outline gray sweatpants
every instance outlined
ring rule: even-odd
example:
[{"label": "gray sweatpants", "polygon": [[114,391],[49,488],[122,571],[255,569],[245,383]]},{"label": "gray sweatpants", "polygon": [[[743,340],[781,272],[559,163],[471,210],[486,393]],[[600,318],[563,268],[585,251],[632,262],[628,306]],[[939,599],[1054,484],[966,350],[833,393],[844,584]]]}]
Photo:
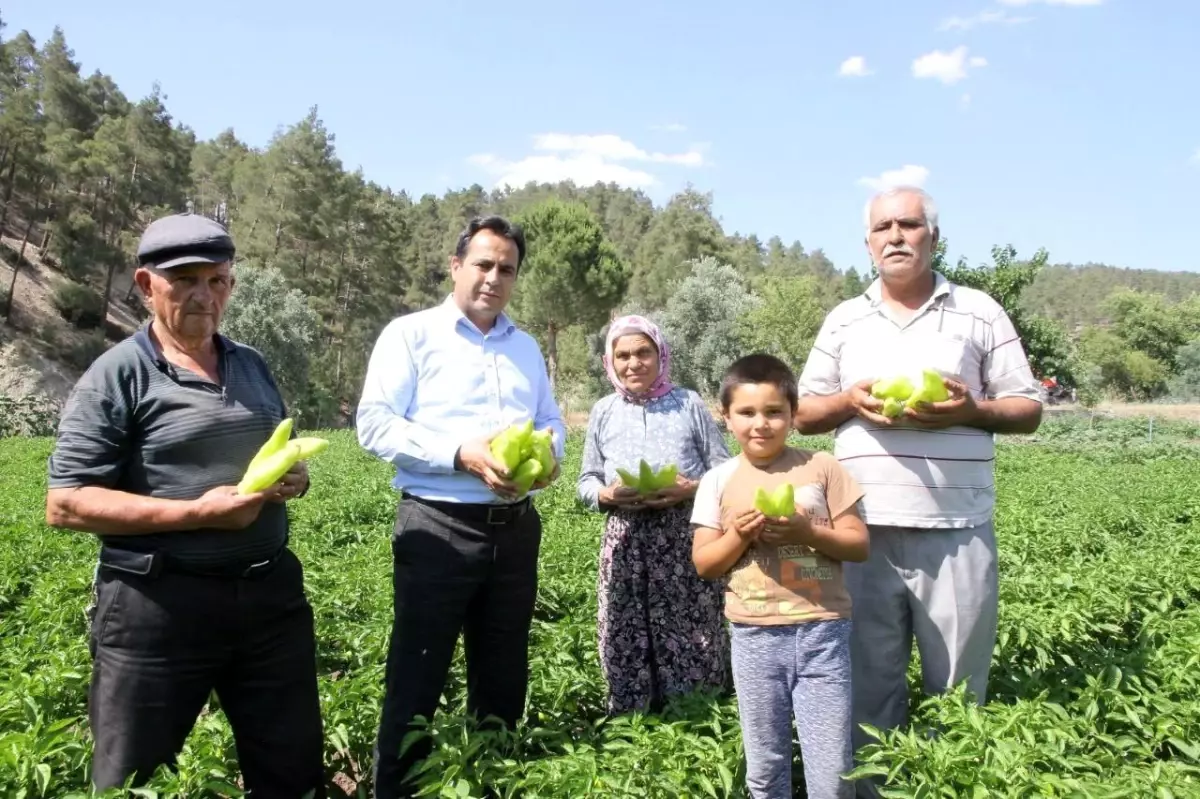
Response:
[{"label": "gray sweatpants", "polygon": [[[991,523],[968,529],[922,529],[870,526],[870,556],[864,563],[843,563],[844,578],[853,603],[852,659],[854,742],[855,750],[872,741],[858,726],[864,722],[884,730],[908,724],[908,689],[906,677],[914,636],[921,656],[923,689],[928,694],[939,693],[964,680],[981,705],[986,699],[988,674],[997,632],[998,590],[996,540]],[[857,784],[858,796],[876,796],[871,782],[861,779]]]},{"label": "gray sweatpants", "polygon": [[788,799],[792,798],[793,718],[799,735],[808,798],[815,799],[845,799],[854,795],[854,784],[839,778],[853,767],[850,725],[850,619],[843,619],[778,626],[756,626],[731,623],[731,658],[747,767],[747,786],[752,799]]}]

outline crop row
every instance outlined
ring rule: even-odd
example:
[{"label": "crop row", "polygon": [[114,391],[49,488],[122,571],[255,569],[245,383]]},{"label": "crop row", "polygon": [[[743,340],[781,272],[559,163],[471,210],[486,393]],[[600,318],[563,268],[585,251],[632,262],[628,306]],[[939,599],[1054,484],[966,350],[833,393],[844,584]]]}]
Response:
[{"label": "crop row", "polygon": [[[1200,790],[1200,495],[1194,490],[1193,461],[1175,445],[1138,451],[1137,464],[1126,461],[1132,450],[1002,444],[998,465],[1001,616],[989,704],[980,709],[954,695],[926,701],[913,697],[915,725],[867,748],[868,769],[890,775],[895,796],[1188,796]],[[442,709],[429,730],[436,744],[423,779],[431,795],[482,796],[487,785],[502,796],[742,796],[742,754],[733,697],[697,694],[675,703],[659,716],[605,717],[595,638],[595,579],[601,520],[573,500],[580,441],[572,437],[561,483],[539,499],[546,530],[533,635],[529,721],[507,734],[475,733],[463,716],[463,663],[457,657]],[[84,618],[96,547],[90,536],[51,531],[41,521],[48,439],[0,440],[0,649],[0,797],[84,795],[88,772],[86,628]],[[314,489],[293,507],[293,546],[303,560],[316,618],[330,785],[350,795],[367,795],[370,756],[379,705],[391,607],[389,533],[396,503],[387,468],[359,451],[349,433],[339,432],[313,465]],[[231,735],[214,699],[190,738],[177,775],[164,775],[153,784],[159,795],[236,795],[237,772]]]}]

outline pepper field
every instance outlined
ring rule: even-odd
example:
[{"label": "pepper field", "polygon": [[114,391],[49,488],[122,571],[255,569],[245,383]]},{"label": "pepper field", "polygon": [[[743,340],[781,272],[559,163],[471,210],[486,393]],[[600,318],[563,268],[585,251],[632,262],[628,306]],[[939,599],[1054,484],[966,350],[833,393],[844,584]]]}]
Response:
[{"label": "pepper field", "polygon": [[[1001,442],[997,468],[1001,587],[1000,637],[995,651],[990,702],[980,710],[954,696],[925,701],[913,692],[914,726],[870,747],[868,768],[890,776],[891,796],[1200,797],[1200,429],[1192,423],[1159,423],[1149,443],[1144,421],[1052,420],[1034,440]],[[581,441],[574,433],[560,483],[538,499],[545,520],[540,589],[533,634],[528,725],[505,735],[474,735],[462,715],[462,657],[456,658],[443,708],[432,728],[436,746],[422,778],[430,797],[666,797],[743,796],[740,739],[733,697],[693,695],[655,716],[606,719],[595,641],[595,578],[601,517],[576,506],[573,492]],[[0,439],[0,797],[88,796],[87,655],[85,617],[97,543],[89,535],[50,530],[42,520],[49,439]],[[312,463],[313,489],[292,506],[292,546],[305,564],[308,591],[316,613],[330,795],[368,797],[371,749],[380,701],[391,604],[389,539],[395,504],[388,468],[359,450],[350,431],[328,433],[333,445]],[[192,733],[176,774],[161,774],[143,796],[237,796],[237,770],[230,732],[214,699]]]}]

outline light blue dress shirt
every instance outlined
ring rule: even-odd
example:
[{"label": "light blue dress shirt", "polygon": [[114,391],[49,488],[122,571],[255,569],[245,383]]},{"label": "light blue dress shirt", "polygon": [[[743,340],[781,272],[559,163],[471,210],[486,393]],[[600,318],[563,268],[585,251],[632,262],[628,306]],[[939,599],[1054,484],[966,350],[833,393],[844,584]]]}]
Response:
[{"label": "light blue dress shirt", "polygon": [[484,335],[461,311],[450,296],[439,306],[395,318],[382,330],[371,355],[356,416],[357,436],[361,447],[397,467],[392,486],[425,499],[469,503],[498,503],[507,501],[497,496],[475,475],[454,470],[454,456],[461,444],[533,418],[535,429],[552,429],[555,455],[562,460],[566,429],[550,386],[545,361],[536,340],[501,313],[490,331]]}]

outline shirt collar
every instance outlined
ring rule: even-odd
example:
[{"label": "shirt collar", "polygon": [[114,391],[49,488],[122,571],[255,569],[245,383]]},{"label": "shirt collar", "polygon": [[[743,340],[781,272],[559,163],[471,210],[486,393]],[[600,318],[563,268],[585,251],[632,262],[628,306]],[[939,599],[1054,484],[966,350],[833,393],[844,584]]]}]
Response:
[{"label": "shirt collar", "polygon": [[[934,287],[930,298],[926,305],[931,304],[935,300],[947,296],[950,292],[952,284],[940,272],[933,270]],[[878,306],[882,301],[882,289],[881,278],[877,277],[863,292],[873,307]]]},{"label": "shirt collar", "polygon": [[[155,346],[149,334],[150,329],[153,324],[153,317],[135,331],[134,336],[135,343],[156,363],[160,365],[166,365],[165,360]],[[238,346],[235,342],[219,333],[214,333],[213,338],[218,353],[229,354],[235,351]]]},{"label": "shirt collar", "polygon": [[[448,294],[443,302],[441,307],[452,326],[456,329],[460,322],[466,323],[472,331],[479,332],[477,328],[465,315],[454,300],[453,294]],[[496,319],[491,331],[484,335],[497,337],[509,335],[515,331],[516,325],[508,315],[502,311]]]}]

